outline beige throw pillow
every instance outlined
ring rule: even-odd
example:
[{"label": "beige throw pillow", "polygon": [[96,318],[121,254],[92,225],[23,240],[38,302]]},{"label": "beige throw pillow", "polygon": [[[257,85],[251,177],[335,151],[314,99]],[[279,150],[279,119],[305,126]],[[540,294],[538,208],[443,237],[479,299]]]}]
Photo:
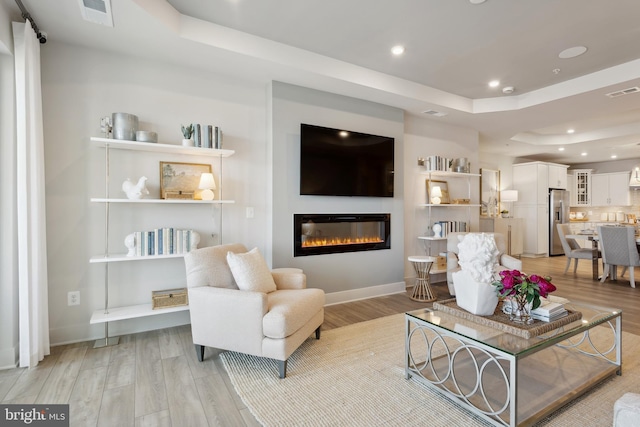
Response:
[{"label": "beige throw pillow", "polygon": [[227,252],[227,261],[237,285],[240,290],[268,293],[277,290],[276,285],[266,262],[256,247],[248,252],[238,254],[231,252]]}]

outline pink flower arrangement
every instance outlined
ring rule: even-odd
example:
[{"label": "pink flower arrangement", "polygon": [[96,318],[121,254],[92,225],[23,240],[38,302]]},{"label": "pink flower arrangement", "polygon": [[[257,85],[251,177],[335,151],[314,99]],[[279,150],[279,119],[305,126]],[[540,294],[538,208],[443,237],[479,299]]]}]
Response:
[{"label": "pink flower arrangement", "polygon": [[544,277],[537,275],[527,275],[517,270],[504,270],[499,273],[501,279],[492,283],[496,287],[496,291],[499,297],[503,298],[508,297],[513,297],[523,302],[532,303],[532,310],[537,308],[541,305],[540,297],[547,297],[547,295],[557,289],[550,281],[551,277]]}]

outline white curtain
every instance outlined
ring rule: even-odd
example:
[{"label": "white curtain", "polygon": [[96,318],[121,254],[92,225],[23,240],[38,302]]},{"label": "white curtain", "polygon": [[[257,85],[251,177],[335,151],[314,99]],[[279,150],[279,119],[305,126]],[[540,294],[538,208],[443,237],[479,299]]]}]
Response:
[{"label": "white curtain", "polygon": [[47,274],[44,152],[41,87],[40,70],[40,46],[35,33],[29,24],[13,23],[16,91],[17,187],[18,259],[19,303],[19,363],[21,367],[35,367],[50,351],[48,309],[48,289]]}]

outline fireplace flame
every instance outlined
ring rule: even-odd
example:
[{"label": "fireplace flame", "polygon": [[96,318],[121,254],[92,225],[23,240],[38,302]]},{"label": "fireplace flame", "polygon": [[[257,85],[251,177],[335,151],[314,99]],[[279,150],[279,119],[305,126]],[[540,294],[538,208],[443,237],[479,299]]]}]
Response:
[{"label": "fireplace flame", "polygon": [[361,237],[355,238],[351,237],[341,238],[310,237],[302,242],[302,248],[309,247],[334,246],[341,245],[361,244],[370,243],[382,243],[383,241],[380,237],[377,236],[373,237]]}]

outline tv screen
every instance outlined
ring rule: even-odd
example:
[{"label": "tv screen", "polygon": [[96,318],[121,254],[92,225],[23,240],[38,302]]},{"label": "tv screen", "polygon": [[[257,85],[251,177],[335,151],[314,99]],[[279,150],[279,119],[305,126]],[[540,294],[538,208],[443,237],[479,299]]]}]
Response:
[{"label": "tv screen", "polygon": [[301,124],[300,179],[300,195],[387,197],[393,197],[394,183],[394,138],[323,127],[306,124]]}]

